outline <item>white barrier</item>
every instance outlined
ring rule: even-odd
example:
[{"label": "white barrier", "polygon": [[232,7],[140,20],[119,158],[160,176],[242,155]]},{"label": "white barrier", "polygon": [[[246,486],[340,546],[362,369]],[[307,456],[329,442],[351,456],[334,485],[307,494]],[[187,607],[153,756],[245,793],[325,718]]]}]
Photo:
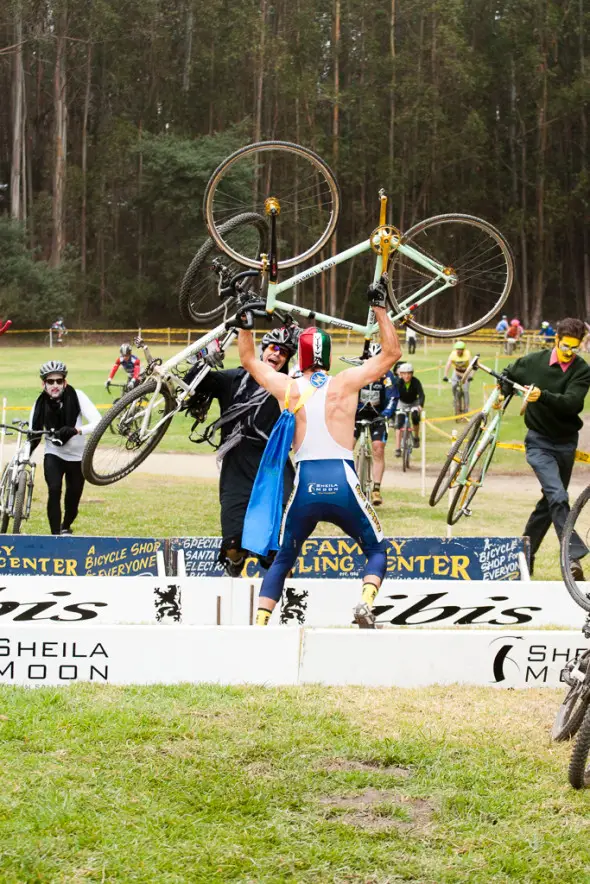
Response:
[{"label": "white barrier", "polygon": [[[6,577],[0,584],[0,625],[10,623],[45,623],[53,627],[76,623],[82,625],[180,623],[192,625],[249,625],[253,623],[261,581],[224,578],[162,578],[148,577],[43,577]],[[385,580],[375,607],[378,625],[390,627],[494,627],[505,628],[540,627],[581,628],[585,617],[560,583],[511,581],[498,582],[481,581]],[[351,625],[353,607],[358,603],[360,586],[357,581],[331,579],[288,579],[285,594],[287,601],[295,602],[304,612],[306,627],[331,627]],[[278,624],[280,611],[277,605],[270,624]]]},{"label": "white barrier", "polygon": [[7,625],[0,632],[0,684],[37,685],[61,685],[80,681],[104,684],[198,683],[288,685],[308,684],[414,687],[438,684],[458,684],[517,688],[545,686],[559,687],[559,673],[566,661],[588,645],[578,632],[467,630],[400,630],[368,631],[230,627],[174,626],[165,630],[159,626],[89,626],[63,625],[59,632],[46,625]]},{"label": "white barrier", "polygon": [[[581,628],[585,615],[571,598],[562,583],[535,581],[439,581],[416,580],[385,580],[375,603],[377,623],[384,626],[441,627],[501,627],[505,628],[540,627]],[[359,600],[360,585],[356,581],[320,579],[315,580],[287,579],[286,586],[295,588],[305,611],[305,625],[312,627],[331,627],[349,625],[352,619],[352,610]],[[233,619],[222,623],[247,624],[252,585],[257,599],[261,580],[235,580],[233,587]],[[183,592],[183,622],[197,623],[185,606],[191,593]],[[272,624],[278,623],[280,613],[277,606],[271,620]]]}]

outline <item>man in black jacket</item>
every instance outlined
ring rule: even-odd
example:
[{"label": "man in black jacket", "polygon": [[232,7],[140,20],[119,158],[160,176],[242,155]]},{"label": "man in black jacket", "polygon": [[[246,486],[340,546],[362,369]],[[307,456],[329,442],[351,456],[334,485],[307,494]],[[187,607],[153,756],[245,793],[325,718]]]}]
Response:
[{"label": "man in black jacket", "polygon": [[[219,490],[221,509],[222,544],[219,558],[229,575],[239,577],[249,551],[242,549],[242,533],[245,515],[262,455],[271,432],[280,415],[279,403],[240,366],[240,368],[209,372],[197,388],[197,399],[206,396],[219,400],[220,416],[206,431],[205,438],[211,438],[218,429],[221,437],[217,453],[221,466]],[[292,329],[278,328],[263,334],[261,359],[275,370],[287,373],[289,360],[297,350],[297,335]],[[288,499],[293,486],[294,469],[288,460],[284,475],[284,504]],[[184,379],[188,382],[201,366],[195,366]],[[269,567],[268,559],[259,559],[263,567]]]},{"label": "man in black jacket", "polygon": [[[525,423],[528,429],[525,439],[526,458],[539,480],[543,493],[524,529],[524,535],[529,536],[531,544],[531,574],[534,566],[534,557],[549,527],[553,523],[557,535],[560,539],[569,510],[568,487],[574,463],[579,431],[583,424],[579,416],[583,409],[585,397],[590,386],[590,366],[577,354],[585,333],[584,323],[579,319],[567,318],[558,323],[555,347],[551,350],[542,350],[520,358],[506,369],[505,374],[512,380],[524,385],[534,385],[525,414]],[[576,580],[585,580],[580,560],[589,551],[578,535],[574,533],[570,547],[572,574]]]}]

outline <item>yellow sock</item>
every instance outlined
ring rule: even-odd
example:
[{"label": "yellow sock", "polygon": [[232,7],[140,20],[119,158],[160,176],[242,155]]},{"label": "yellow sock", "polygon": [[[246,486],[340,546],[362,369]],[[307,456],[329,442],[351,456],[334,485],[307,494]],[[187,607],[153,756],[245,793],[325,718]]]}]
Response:
[{"label": "yellow sock", "polygon": [[268,610],[262,608],[258,608],[256,618],[256,626],[267,626],[272,612]]},{"label": "yellow sock", "polygon": [[364,583],[362,591],[362,601],[370,606],[372,606],[378,593],[379,588],[375,585],[371,583]]}]

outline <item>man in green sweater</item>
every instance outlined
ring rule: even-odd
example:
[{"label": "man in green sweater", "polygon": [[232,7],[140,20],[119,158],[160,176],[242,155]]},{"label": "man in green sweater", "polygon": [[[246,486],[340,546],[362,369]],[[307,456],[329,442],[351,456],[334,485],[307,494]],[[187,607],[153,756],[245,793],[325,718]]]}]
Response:
[{"label": "man in green sweater", "polygon": [[[523,533],[531,539],[531,575],[534,567],[534,557],[552,522],[560,539],[570,507],[567,490],[573,468],[579,430],[583,424],[579,416],[583,409],[585,397],[590,386],[590,366],[577,354],[585,333],[584,323],[579,319],[567,318],[558,323],[555,347],[551,350],[542,350],[518,359],[505,370],[507,377],[523,385],[534,385],[525,414],[525,423],[528,429],[525,439],[526,458],[540,482],[543,494],[528,520]],[[575,580],[585,580],[580,560],[589,550],[578,536],[574,533],[570,546],[570,556],[572,560],[572,574]]]}]

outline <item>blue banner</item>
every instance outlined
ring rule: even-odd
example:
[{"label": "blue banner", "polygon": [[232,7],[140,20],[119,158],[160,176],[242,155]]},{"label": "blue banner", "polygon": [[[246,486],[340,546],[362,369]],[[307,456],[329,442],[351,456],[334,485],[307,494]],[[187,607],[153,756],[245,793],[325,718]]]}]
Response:
[{"label": "blue banner", "polygon": [[[529,540],[521,537],[501,538],[388,538],[388,578],[402,579],[467,580],[496,580],[519,579],[521,573],[517,555],[521,552],[529,559]],[[365,565],[365,559],[358,545],[349,538],[339,537],[310,538],[304,544],[292,576],[300,578],[361,578]],[[170,540],[171,549],[184,549],[187,575],[208,577],[223,576],[223,570],[218,560],[221,539],[216,537],[174,538]],[[252,578],[264,576],[255,558],[249,558],[246,563],[242,576]]]},{"label": "blue banner", "polygon": [[[218,559],[221,542],[219,537],[173,538],[117,538],[107,537],[3,535],[0,540],[0,575],[81,576],[136,576],[157,574],[156,554],[160,549],[165,555],[168,573],[175,573],[176,551],[184,549],[187,576],[222,577],[226,575]],[[496,580],[519,579],[520,573],[518,554],[522,551],[529,558],[529,543],[527,538],[388,538],[388,578],[402,579],[467,580]],[[294,578],[361,578],[365,565],[365,559],[358,545],[348,537],[323,537],[306,540],[294,570]],[[264,573],[255,558],[248,558],[242,576],[248,578],[262,577]]]},{"label": "blue banner", "polygon": [[0,575],[79,576],[130,576],[157,575],[156,551],[165,549],[164,539],[63,536],[44,535],[38,536],[16,535],[1,535],[0,540]]}]

